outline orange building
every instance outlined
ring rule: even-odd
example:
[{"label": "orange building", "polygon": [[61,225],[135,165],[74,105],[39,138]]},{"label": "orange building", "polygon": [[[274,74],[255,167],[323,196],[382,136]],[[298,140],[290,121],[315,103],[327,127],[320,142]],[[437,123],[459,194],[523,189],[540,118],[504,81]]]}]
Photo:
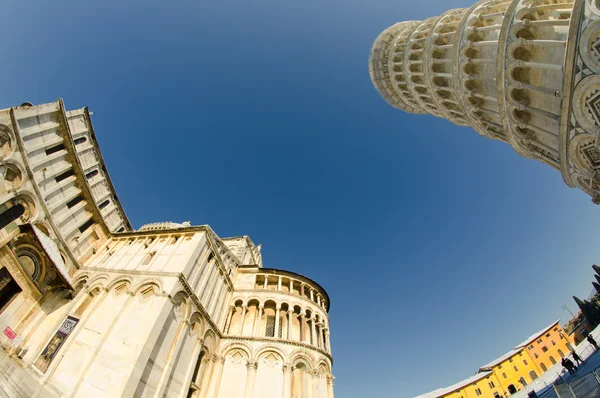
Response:
[{"label": "orange building", "polygon": [[421,395],[415,398],[493,398],[507,397],[523,388],[560,361],[565,356],[570,354],[572,350],[571,340],[557,321],[532,335],[513,349],[491,362],[479,368],[477,374],[449,387],[438,389],[429,393]]}]

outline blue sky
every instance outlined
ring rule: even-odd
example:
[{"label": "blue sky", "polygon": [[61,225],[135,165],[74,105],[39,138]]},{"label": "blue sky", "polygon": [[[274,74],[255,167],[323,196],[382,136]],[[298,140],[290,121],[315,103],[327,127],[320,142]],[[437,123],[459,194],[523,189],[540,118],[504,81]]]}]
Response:
[{"label": "blue sky", "polygon": [[329,291],[336,397],[409,397],[457,382],[536,331],[568,314],[560,308],[565,302],[575,311],[572,295],[587,296],[591,291],[592,263],[600,261],[600,248],[597,244],[600,209],[583,193],[565,186],[559,173],[533,160],[521,159],[509,146],[480,137],[473,131],[430,116],[409,115],[391,108],[378,95],[369,80],[367,60],[372,42],[383,29],[396,22],[438,15],[450,7],[469,7],[470,1],[421,0],[407,5],[399,1],[312,0],[143,1],[6,1],[3,5],[3,79],[0,108],[27,102],[44,103],[62,96],[68,109],[89,106],[106,163],[125,210],[136,228],[147,222],[172,220],[211,225],[221,237],[246,234],[262,245],[265,266],[291,270],[312,277]]}]

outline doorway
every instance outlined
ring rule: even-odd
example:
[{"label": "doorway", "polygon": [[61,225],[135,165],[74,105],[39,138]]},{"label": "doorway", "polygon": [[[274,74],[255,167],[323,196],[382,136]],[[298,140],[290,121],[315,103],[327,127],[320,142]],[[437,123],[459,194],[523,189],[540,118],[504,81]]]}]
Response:
[{"label": "doorway", "polygon": [[7,267],[0,268],[0,314],[4,311],[21,290],[20,286],[16,282],[6,268]]}]

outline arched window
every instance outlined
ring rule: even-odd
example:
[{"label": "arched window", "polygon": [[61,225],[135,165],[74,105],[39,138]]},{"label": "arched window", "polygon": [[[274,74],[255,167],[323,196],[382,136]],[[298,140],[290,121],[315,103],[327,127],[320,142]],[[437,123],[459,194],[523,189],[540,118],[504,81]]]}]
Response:
[{"label": "arched window", "polygon": [[103,201],[99,206],[100,211],[101,210],[105,208],[105,207],[109,205],[110,201],[110,200],[106,199],[108,200]]},{"label": "arched window", "polygon": [[547,371],[547,368],[544,363],[540,363],[540,366],[544,372]]},{"label": "arched window", "polygon": [[80,137],[74,140],[74,144],[77,145],[84,143],[88,140],[87,139],[86,137]]},{"label": "arched window", "polygon": [[99,174],[99,172],[96,168],[95,170],[93,170],[87,173],[86,176],[87,179],[90,179],[94,177]]},{"label": "arched window", "polygon": [[527,384],[524,378],[525,377],[520,377],[519,381],[523,386],[527,386]]},{"label": "arched window", "polygon": [[564,354],[561,349],[558,349],[558,352],[561,358],[565,357],[564,356]]},{"label": "arched window", "polygon": [[532,381],[538,378],[537,373],[533,370],[529,372],[529,376]]},{"label": "arched window", "polygon": [[554,365],[556,364],[556,360],[552,357],[554,356],[550,356],[549,358],[552,364]]}]

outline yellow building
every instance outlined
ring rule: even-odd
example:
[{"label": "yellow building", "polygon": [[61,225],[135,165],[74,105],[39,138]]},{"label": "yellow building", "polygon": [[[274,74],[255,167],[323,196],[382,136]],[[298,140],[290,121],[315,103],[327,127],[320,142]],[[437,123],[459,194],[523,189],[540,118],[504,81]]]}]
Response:
[{"label": "yellow building", "polygon": [[491,362],[479,368],[477,374],[451,386],[435,390],[415,398],[492,398],[507,397],[520,390],[556,364],[560,364],[560,360],[571,352],[572,348],[571,343],[558,321],[534,334],[510,351]]}]

